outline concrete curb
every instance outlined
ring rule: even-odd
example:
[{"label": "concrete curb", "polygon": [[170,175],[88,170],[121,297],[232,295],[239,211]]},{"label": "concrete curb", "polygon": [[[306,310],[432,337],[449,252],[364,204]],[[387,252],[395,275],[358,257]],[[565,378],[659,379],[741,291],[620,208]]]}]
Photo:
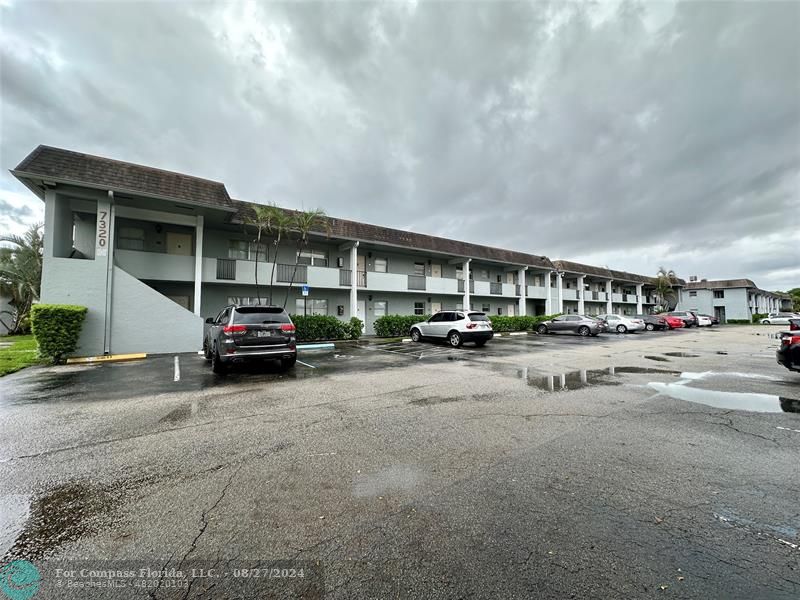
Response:
[{"label": "concrete curb", "polygon": [[320,343],[298,344],[297,347],[298,351],[310,350],[333,349],[335,348],[335,344],[331,342],[327,343]]}]

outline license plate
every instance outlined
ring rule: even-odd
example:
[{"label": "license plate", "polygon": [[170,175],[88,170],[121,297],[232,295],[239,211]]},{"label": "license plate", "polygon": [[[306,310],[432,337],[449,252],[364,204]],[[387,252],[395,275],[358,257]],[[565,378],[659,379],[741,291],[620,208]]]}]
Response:
[{"label": "license plate", "polygon": [[272,332],[267,330],[268,331],[259,330],[261,331],[256,331],[256,336],[259,337],[270,337],[272,334]]}]

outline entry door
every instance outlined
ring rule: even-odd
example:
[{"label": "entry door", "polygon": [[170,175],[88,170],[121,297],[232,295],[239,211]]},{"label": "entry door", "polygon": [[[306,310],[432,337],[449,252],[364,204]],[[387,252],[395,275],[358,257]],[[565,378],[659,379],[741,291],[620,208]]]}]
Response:
[{"label": "entry door", "polygon": [[506,313],[510,316],[515,316],[516,306],[515,304],[508,304],[507,309],[508,307],[508,313]]},{"label": "entry door", "polygon": [[517,273],[513,271],[509,271],[511,272],[507,272],[506,283],[510,284],[514,284],[516,283]]},{"label": "entry door", "polygon": [[431,267],[431,277],[440,278],[442,277],[442,272],[441,270],[442,268],[440,264],[432,264]]},{"label": "entry door", "polygon": [[725,307],[719,306],[714,308],[715,315],[721,324],[725,324],[726,323],[725,312]]},{"label": "entry door", "polygon": [[366,300],[357,300],[357,317],[366,325]]},{"label": "entry door", "polygon": [[431,305],[431,314],[435,314],[441,311],[442,307],[440,302],[432,302]]},{"label": "entry door", "polygon": [[366,263],[365,256],[363,255],[358,255],[357,258],[357,270],[362,272],[367,270],[366,269]]},{"label": "entry door", "polygon": [[184,255],[191,255],[192,251],[192,235],[172,232],[167,232],[166,236],[167,250],[167,254]]}]

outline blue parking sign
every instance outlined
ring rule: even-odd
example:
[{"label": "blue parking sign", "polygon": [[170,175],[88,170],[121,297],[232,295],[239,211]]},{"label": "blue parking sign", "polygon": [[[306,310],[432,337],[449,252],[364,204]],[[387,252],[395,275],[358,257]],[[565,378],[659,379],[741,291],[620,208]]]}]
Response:
[{"label": "blue parking sign", "polygon": [[309,286],[307,285],[303,285],[302,288],[302,295],[304,296],[308,296],[309,294]]}]

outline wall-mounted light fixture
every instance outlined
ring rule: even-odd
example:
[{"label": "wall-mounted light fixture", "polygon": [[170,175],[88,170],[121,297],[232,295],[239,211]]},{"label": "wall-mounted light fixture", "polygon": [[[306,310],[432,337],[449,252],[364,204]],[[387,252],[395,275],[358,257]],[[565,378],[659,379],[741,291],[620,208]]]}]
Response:
[{"label": "wall-mounted light fixture", "polygon": [[368,299],[371,303],[372,299],[372,295],[368,295]]},{"label": "wall-mounted light fixture", "polygon": [[337,257],[337,265],[339,268],[343,267],[343,257],[339,256],[341,257]]}]

